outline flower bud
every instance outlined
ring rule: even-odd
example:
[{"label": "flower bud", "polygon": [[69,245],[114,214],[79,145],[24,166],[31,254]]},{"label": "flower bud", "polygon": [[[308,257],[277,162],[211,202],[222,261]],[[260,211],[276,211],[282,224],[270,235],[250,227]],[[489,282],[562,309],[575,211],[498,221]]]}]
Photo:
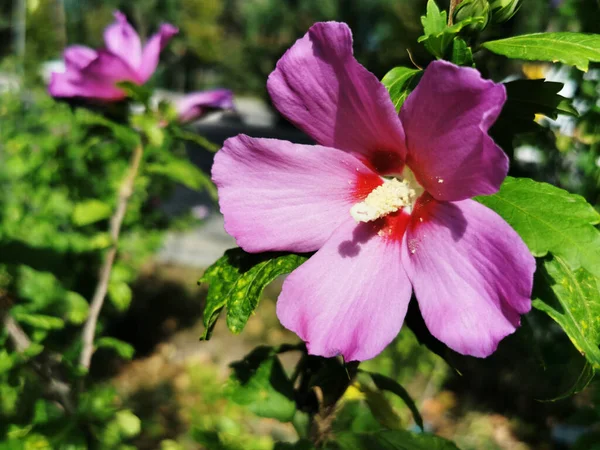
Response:
[{"label": "flower bud", "polygon": [[493,0],[490,4],[491,9],[492,13],[492,20],[496,23],[500,23],[508,21],[518,10],[522,4],[522,0]]},{"label": "flower bud", "polygon": [[473,24],[466,27],[464,27],[474,32],[478,32],[483,30],[489,22],[491,15],[490,5],[487,0],[463,0],[456,8],[454,12],[454,23],[458,23],[461,21],[474,17],[483,17],[483,22]]}]

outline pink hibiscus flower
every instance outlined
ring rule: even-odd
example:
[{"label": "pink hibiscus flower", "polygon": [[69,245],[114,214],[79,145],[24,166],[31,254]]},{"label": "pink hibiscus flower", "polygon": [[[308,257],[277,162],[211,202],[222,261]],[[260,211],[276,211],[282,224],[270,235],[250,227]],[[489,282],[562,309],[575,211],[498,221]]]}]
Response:
[{"label": "pink hibiscus flower", "polygon": [[178,99],[174,102],[174,106],[177,112],[179,122],[190,122],[202,116],[208,111],[216,109],[234,109],[233,98],[233,94],[230,90],[224,89],[215,89],[212,90],[196,92],[188,94]]},{"label": "pink hibiscus flower", "polygon": [[321,145],[309,146],[271,139],[256,139],[241,135],[227,140],[215,158],[212,175],[217,186],[226,229],[247,252],[284,251],[317,253],[287,277],[276,307],[280,322],[305,340],[310,353],[329,357],[341,354],[348,361],[375,357],[399,333],[413,289],[423,317],[432,334],[457,352],[480,357],[490,355],[504,337],[514,332],[520,323],[520,315],[529,311],[535,261],[519,236],[502,218],[470,197],[495,193],[508,172],[508,158],[487,134],[507,97],[503,86],[481,78],[476,70],[438,61],[431,63],[397,115],[385,87],[353,57],[351,32],[344,23],[317,23],[284,54],[268,81],[267,87],[277,109]]},{"label": "pink hibiscus flower", "polygon": [[117,101],[125,98],[125,93],[115,85],[119,82],[129,81],[138,85],[144,84],[152,75],[157,67],[160,53],[172,37],[178,32],[177,28],[169,24],[161,25],[159,32],[151,37],[143,48],[139,36],[132,26],[127,22],[125,15],[117,11],[115,15],[116,22],[105,29],[104,33],[105,49],[96,50],[83,46],[76,45],[67,48],[64,53],[64,57],[66,69],[64,73],[53,73],[49,87],[50,94],[54,97],[77,97],[107,101]]}]

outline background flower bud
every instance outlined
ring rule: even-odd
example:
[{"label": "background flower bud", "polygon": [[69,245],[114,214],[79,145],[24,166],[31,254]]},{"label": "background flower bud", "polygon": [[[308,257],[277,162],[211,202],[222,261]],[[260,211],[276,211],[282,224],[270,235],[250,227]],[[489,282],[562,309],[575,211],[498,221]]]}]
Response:
[{"label": "background flower bud", "polygon": [[472,17],[483,17],[483,22],[473,24],[465,27],[473,32],[481,31],[488,25],[491,15],[490,5],[487,0],[463,0],[456,8],[454,12],[454,24]]},{"label": "background flower bud", "polygon": [[496,23],[500,23],[508,21],[518,10],[522,4],[522,0],[493,0],[490,4],[491,9],[492,13],[492,20]]}]

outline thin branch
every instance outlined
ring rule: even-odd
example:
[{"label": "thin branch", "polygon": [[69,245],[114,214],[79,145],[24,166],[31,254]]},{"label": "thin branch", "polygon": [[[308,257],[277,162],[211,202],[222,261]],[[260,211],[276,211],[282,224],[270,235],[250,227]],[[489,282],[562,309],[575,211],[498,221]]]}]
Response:
[{"label": "thin branch", "polygon": [[117,254],[119,237],[122,224],[126,211],[128,202],[133,193],[134,184],[139,168],[143,153],[143,147],[140,145],[135,148],[130,163],[129,172],[123,181],[120,188],[117,206],[115,212],[110,221],[110,233],[112,244],[106,255],[104,263],[100,270],[98,283],[90,306],[89,315],[83,329],[82,334],[83,347],[79,362],[82,367],[89,369],[94,348],[94,339],[97,323],[107,292],[113,265]]},{"label": "thin branch", "polygon": [[450,4],[448,16],[448,26],[452,26],[453,24],[453,18],[454,12],[456,8],[462,1],[463,0],[450,0]]},{"label": "thin branch", "polygon": [[31,341],[27,335],[10,314],[7,313],[4,318],[4,325],[11,340],[14,346],[16,351],[20,353],[24,352],[31,345]]},{"label": "thin branch", "polygon": [[[45,360],[33,360],[29,361],[31,366],[39,376],[47,382],[46,395],[56,400],[60,403],[67,413],[71,414],[75,412],[75,408],[71,396],[71,387],[57,376],[54,369],[56,365],[56,361],[50,361],[54,358],[51,356]],[[31,341],[24,331],[9,313],[6,313],[3,320],[5,328],[17,352],[22,353],[28,349],[31,345]]]}]

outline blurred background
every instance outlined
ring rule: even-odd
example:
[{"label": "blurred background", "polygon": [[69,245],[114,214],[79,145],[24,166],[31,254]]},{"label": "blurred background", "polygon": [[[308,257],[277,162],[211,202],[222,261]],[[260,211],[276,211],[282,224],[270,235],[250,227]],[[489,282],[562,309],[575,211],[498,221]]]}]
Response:
[{"label": "blurred background", "polygon": [[[89,220],[73,213],[86,198],[111,199],[131,151],[112,132],[98,138],[98,120],[48,96],[46,87],[51,71],[61,70],[63,48],[72,44],[102,47],[102,30],[113,21],[113,11],[121,9],[145,41],[163,21],[176,25],[181,30],[161,55],[161,65],[150,82],[166,98],[197,90],[221,87],[233,90],[237,110],[212,114],[188,127],[217,144],[238,133],[310,143],[310,139],[292,127],[271,107],[265,88],[266,79],[285,50],[315,22],[327,20],[347,21],[354,33],[356,58],[380,78],[395,65],[426,66],[430,57],[416,42],[422,31],[420,20],[426,0],[138,0],[2,0],[0,7],[0,272],[1,308],[20,307],[30,320],[24,324],[32,340],[69,358],[79,351],[73,338],[84,320],[106,240],[107,220]],[[197,284],[202,271],[236,243],[224,233],[216,201],[198,186],[142,176],[126,218],[120,251],[100,324],[104,344],[93,358],[86,410],[104,443],[98,448],[269,450],[276,441],[295,440],[293,426],[259,418],[227,398],[228,366],[259,344],[296,343],[296,337],[281,328],[274,313],[279,284],[272,285],[242,334],[234,337],[221,322],[208,342],[197,341],[203,330],[201,317],[206,288]],[[425,418],[427,429],[456,441],[462,450],[600,449],[600,391],[595,384],[581,394],[560,398],[577,379],[580,359],[566,338],[557,338],[549,318],[532,311],[520,332],[504,341],[493,358],[471,361],[458,372],[419,343],[406,327],[385,352],[363,366],[396,379],[408,389]],[[539,125],[513,139],[498,128],[495,136],[511,157],[511,174],[547,181],[580,194],[597,207],[600,203],[600,70],[596,64],[586,74],[567,67],[518,63],[480,50],[475,56],[478,69],[496,81],[520,78],[544,78],[565,84],[561,94],[572,99],[580,117],[539,120]],[[14,442],[33,442],[29,448],[49,448],[49,438],[63,432],[65,442],[79,439],[77,424],[52,424],[52,404],[45,404],[34,374],[2,364],[4,351],[0,355],[0,438],[10,443],[1,448],[16,448]],[[520,12],[508,23],[486,29],[489,38],[543,31],[600,32],[600,3],[596,0],[525,0]],[[340,429],[369,430],[382,426],[370,411],[366,393],[349,391],[335,425]],[[209,172],[213,155],[193,144],[179,147],[167,140],[158,147],[186,156],[201,170]],[[408,409],[391,397],[387,400],[403,427],[414,426]],[[47,432],[31,432],[31,422],[49,426]]]}]

